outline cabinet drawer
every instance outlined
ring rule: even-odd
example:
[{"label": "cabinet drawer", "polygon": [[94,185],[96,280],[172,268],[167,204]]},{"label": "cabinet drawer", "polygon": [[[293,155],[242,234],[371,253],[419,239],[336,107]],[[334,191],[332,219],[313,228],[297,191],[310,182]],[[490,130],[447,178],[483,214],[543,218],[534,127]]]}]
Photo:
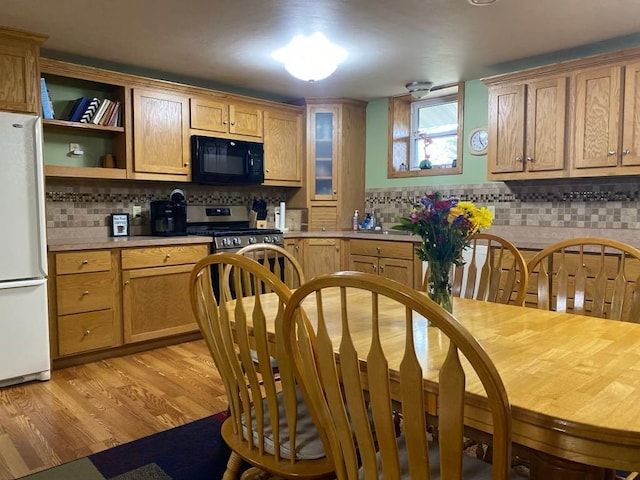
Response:
[{"label": "cabinet drawer", "polygon": [[177,265],[195,263],[204,257],[209,253],[209,249],[208,245],[196,245],[194,246],[170,246],[147,248],[129,249],[125,249],[121,251],[122,270],[142,268]]},{"label": "cabinet drawer", "polygon": [[103,250],[101,251],[82,251],[56,254],[55,258],[56,266],[56,271],[57,275],[84,273],[88,272],[111,271],[111,254],[109,250]]},{"label": "cabinet drawer", "polygon": [[109,309],[100,311],[62,316],[58,318],[58,333],[59,351],[60,355],[67,355],[92,350],[114,346],[113,310]]},{"label": "cabinet drawer", "polygon": [[56,276],[58,315],[64,315],[112,308],[112,303],[115,296],[115,291],[111,273],[105,272],[97,272],[84,274]]},{"label": "cabinet drawer", "polygon": [[362,255],[382,257],[406,259],[413,259],[414,253],[414,244],[410,242],[377,241],[373,240],[350,240],[350,253],[353,255]]}]

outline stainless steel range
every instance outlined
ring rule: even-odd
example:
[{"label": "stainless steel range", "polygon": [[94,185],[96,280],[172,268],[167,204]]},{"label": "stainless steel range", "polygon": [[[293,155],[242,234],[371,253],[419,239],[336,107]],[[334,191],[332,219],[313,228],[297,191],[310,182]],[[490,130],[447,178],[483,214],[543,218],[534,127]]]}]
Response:
[{"label": "stainless steel range", "polygon": [[214,240],[211,249],[212,253],[224,251],[234,252],[245,246],[257,243],[268,243],[283,246],[283,236],[281,231],[276,229],[259,229],[251,228],[248,208],[244,206],[231,206],[199,205],[189,204],[187,208],[187,233],[193,235],[212,236]]}]

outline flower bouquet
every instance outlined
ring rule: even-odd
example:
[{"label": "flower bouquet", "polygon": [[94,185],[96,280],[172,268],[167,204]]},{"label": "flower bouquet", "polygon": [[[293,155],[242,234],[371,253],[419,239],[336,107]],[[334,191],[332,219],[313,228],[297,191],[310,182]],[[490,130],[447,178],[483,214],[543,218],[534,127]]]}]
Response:
[{"label": "flower bouquet", "polygon": [[423,242],[416,249],[416,253],[420,259],[429,263],[428,292],[430,298],[438,303],[450,312],[452,311],[451,296],[451,287],[449,276],[453,266],[463,265],[462,252],[476,233],[491,226],[493,219],[491,212],[485,207],[478,208],[473,202],[461,201],[454,197],[444,198],[441,193],[436,192],[423,197],[418,204],[414,205],[408,217],[399,218],[400,224],[392,227],[392,229],[410,232],[421,237]]}]

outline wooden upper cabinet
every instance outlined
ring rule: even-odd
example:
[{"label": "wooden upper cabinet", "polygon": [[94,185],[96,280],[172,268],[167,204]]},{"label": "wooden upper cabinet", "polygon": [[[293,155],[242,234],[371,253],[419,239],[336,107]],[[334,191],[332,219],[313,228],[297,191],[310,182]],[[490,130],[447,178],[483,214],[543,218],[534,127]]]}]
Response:
[{"label": "wooden upper cabinet", "polygon": [[40,103],[39,54],[40,46],[48,37],[11,29],[0,28],[0,110],[40,114],[41,110]]},{"label": "wooden upper cabinet", "polygon": [[629,63],[588,69],[577,72],[575,84],[576,110],[574,149],[575,164],[573,174],[577,176],[619,175],[640,174],[640,156],[640,62]]},{"label": "wooden upper cabinet", "polygon": [[227,134],[250,136],[259,138],[263,137],[263,110],[255,105],[233,102],[221,99],[190,98],[190,117],[192,129],[202,130]]},{"label": "wooden upper cabinet", "polygon": [[525,110],[526,106],[525,85],[511,85],[506,87],[491,88],[489,92],[489,144],[488,155],[489,173],[494,174],[520,172],[524,171],[524,160],[523,162],[525,131]]},{"label": "wooden upper cabinet", "polygon": [[301,186],[302,182],[303,162],[303,118],[302,113],[274,110],[264,110],[264,153],[265,185]]},{"label": "wooden upper cabinet", "polygon": [[188,97],[150,89],[134,88],[133,93],[133,108],[134,130],[133,138],[134,164],[134,171],[138,173],[183,175],[186,179],[190,174],[189,110]]},{"label": "wooden upper cabinet", "polygon": [[574,164],[576,169],[606,167],[614,167],[618,164],[619,121],[621,102],[621,90],[622,68],[621,66],[588,69],[577,73],[575,77],[575,119]]},{"label": "wooden upper cabinet", "polygon": [[640,61],[626,66],[625,73],[624,106],[622,148],[622,166],[635,166],[640,165]]},{"label": "wooden upper cabinet", "polygon": [[499,180],[553,177],[563,176],[565,171],[565,138],[567,103],[567,76],[558,76],[509,85],[490,87],[489,94],[489,145],[488,158],[489,178]]}]

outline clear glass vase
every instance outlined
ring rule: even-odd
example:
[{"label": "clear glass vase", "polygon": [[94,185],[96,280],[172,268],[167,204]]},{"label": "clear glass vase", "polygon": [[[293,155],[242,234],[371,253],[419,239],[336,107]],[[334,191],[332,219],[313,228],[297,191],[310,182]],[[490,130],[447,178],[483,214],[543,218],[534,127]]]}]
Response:
[{"label": "clear glass vase", "polygon": [[449,279],[450,274],[454,263],[450,262],[429,261],[428,290],[428,295],[430,299],[437,303],[450,313],[452,313],[451,285]]}]

